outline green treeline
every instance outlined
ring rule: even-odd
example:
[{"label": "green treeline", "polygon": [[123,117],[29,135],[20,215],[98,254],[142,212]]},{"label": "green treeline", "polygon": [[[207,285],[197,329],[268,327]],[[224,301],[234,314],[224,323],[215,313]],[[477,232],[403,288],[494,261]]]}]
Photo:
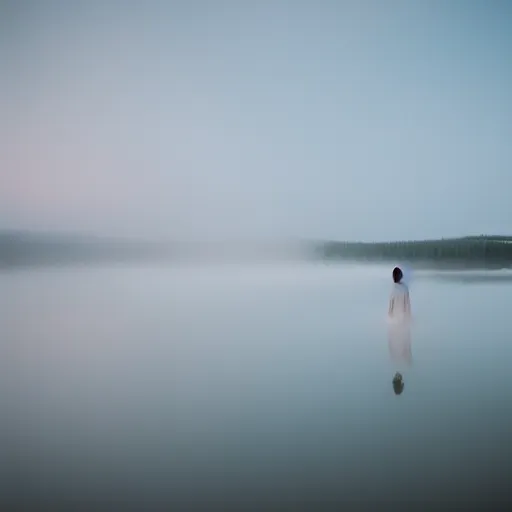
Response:
[{"label": "green treeline", "polygon": [[317,251],[320,257],[326,260],[386,261],[397,260],[405,260],[413,262],[421,262],[432,265],[476,266],[495,267],[512,267],[512,237],[500,236],[477,236],[452,239],[368,243],[348,242],[327,242],[320,245]]}]

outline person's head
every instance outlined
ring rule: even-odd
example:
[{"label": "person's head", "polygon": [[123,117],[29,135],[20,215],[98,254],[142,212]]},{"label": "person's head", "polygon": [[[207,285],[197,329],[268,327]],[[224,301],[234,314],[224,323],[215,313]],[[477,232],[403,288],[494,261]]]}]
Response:
[{"label": "person's head", "polygon": [[395,267],[393,270],[392,275],[394,283],[400,283],[403,277],[403,273],[401,269],[399,267]]}]

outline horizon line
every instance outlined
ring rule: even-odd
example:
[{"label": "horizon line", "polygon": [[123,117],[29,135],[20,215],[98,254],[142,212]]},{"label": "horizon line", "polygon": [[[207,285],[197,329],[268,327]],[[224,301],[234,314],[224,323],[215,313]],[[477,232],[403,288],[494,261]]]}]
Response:
[{"label": "horizon line", "polygon": [[198,239],[184,241],[184,240],[159,237],[144,238],[140,236],[110,235],[100,235],[96,233],[88,231],[32,230],[28,229],[0,229],[0,236],[20,236],[53,237],[86,238],[93,239],[97,241],[122,241],[136,243],[200,243],[204,244],[229,243],[273,242],[304,243],[351,244],[381,244],[404,243],[432,242],[449,241],[484,238],[490,239],[497,238],[510,238],[512,241],[512,235],[502,234],[474,234],[454,236],[444,236],[436,238],[396,239],[391,239],[378,241],[374,240],[356,240],[324,238],[289,237],[277,239],[276,237],[257,237],[245,238],[241,237],[219,238],[214,240]]}]

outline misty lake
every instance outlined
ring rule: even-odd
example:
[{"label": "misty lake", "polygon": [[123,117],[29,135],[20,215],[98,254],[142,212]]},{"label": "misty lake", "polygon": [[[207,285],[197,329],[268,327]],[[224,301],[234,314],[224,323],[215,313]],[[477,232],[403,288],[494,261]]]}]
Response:
[{"label": "misty lake", "polygon": [[414,272],[410,285],[414,322],[412,334],[412,366],[403,370],[405,385],[402,395],[395,395],[391,382],[395,371],[387,346],[386,312],[391,283],[391,267],[306,264],[238,266],[95,267],[19,270],[0,273],[0,377],[1,433],[0,484],[3,498],[43,503],[88,502],[170,503],[219,505],[340,502],[344,500],[374,500],[507,498],[512,464],[512,284],[507,273],[458,273]]}]

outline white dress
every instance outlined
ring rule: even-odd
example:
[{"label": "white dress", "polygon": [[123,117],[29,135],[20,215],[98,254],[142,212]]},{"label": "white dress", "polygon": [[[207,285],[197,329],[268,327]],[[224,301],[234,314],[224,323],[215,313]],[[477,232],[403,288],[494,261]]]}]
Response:
[{"label": "white dress", "polygon": [[402,283],[395,283],[391,293],[388,312],[389,317],[388,340],[390,355],[393,362],[399,364],[404,363],[408,365],[412,363],[411,340],[410,322],[411,314],[409,291],[406,285]]},{"label": "white dress", "polygon": [[392,324],[398,324],[409,323],[411,315],[409,292],[408,287],[403,283],[394,283],[390,297],[389,306],[389,318]]}]

